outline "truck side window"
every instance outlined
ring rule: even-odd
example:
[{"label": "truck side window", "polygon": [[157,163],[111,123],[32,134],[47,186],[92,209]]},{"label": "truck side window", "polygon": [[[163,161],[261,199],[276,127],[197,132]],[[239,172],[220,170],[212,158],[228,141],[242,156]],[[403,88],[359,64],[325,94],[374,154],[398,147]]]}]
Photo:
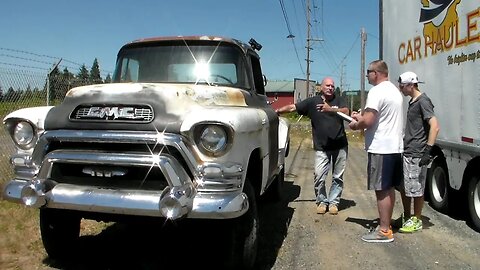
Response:
[{"label": "truck side window", "polygon": [[259,59],[257,57],[251,56],[251,61],[253,74],[255,87],[257,94],[264,95],[265,95],[265,91],[264,86],[262,73]]}]

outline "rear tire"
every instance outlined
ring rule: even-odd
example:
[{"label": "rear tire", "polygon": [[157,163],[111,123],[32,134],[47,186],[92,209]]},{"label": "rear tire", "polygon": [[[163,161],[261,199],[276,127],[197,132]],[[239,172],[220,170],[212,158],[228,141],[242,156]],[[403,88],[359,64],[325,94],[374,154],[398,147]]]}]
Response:
[{"label": "rear tire", "polygon": [[441,159],[435,159],[433,162],[428,174],[427,181],[428,196],[430,201],[430,205],[436,210],[444,213],[448,213],[450,194],[449,181],[445,161]]},{"label": "rear tire", "polygon": [[53,259],[65,259],[74,255],[76,244],[79,238],[81,217],[71,212],[65,210],[51,209],[40,209],[40,228],[43,245],[49,257]]},{"label": "rear tire", "polygon": [[472,177],[469,183],[468,188],[468,195],[467,197],[468,201],[468,205],[471,219],[474,226],[477,231],[480,231],[480,178],[477,176],[473,177]]}]

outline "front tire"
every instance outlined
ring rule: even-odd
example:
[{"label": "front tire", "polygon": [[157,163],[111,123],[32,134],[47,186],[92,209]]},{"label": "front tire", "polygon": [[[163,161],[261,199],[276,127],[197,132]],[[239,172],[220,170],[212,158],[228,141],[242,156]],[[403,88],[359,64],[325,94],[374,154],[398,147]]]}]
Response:
[{"label": "front tire", "polygon": [[42,241],[45,249],[50,258],[57,259],[67,258],[73,255],[80,232],[80,225],[81,217],[71,212],[65,210],[51,209],[40,209],[40,228]]},{"label": "front tire", "polygon": [[475,227],[477,231],[480,231],[480,178],[477,176],[473,177],[472,177],[469,183],[468,190],[468,196],[467,196],[470,215],[472,222]]},{"label": "front tire", "polygon": [[446,164],[444,160],[436,158],[433,162],[428,174],[427,181],[427,185],[430,204],[434,209],[441,212],[446,213],[448,212],[450,192],[449,185],[448,174]]},{"label": "front tire", "polygon": [[283,165],[282,169],[276,177],[268,188],[266,192],[263,197],[265,198],[267,202],[277,202],[281,200],[283,195],[283,191],[285,179],[285,165]]},{"label": "front tire", "polygon": [[230,248],[226,257],[226,268],[231,269],[252,269],[255,263],[257,253],[258,245],[259,220],[257,208],[256,198],[253,187],[247,180],[244,185],[244,193],[248,196],[249,207],[248,211],[242,216],[232,220],[229,227],[231,230],[229,234],[230,236]]}]

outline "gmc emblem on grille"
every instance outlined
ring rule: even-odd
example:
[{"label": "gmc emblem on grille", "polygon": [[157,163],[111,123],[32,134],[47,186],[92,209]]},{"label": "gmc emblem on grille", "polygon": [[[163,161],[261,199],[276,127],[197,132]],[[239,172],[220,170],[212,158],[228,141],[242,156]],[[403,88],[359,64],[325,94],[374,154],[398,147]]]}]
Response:
[{"label": "gmc emblem on grille", "polygon": [[135,109],[132,107],[91,107],[88,112],[86,116],[88,117],[97,118],[118,119],[118,118],[127,119],[136,119],[141,118],[135,115]]},{"label": "gmc emblem on grille", "polygon": [[88,106],[83,106],[77,107],[75,111],[72,114],[72,120],[119,120],[141,122],[150,122],[153,118],[153,111],[150,107],[145,105],[123,106],[97,106],[92,105]]}]

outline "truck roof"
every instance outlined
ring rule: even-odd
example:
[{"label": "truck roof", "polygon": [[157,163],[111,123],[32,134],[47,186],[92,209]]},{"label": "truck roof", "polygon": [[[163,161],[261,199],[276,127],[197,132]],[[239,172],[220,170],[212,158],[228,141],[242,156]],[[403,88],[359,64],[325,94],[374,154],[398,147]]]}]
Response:
[{"label": "truck roof", "polygon": [[250,45],[243,42],[239,40],[231,38],[219,36],[197,35],[193,35],[191,36],[162,36],[143,38],[134,40],[124,45],[123,47],[128,47],[132,45],[135,45],[153,43],[167,41],[207,41],[218,42],[229,43],[237,46],[241,48],[245,54],[248,50],[252,51],[256,53]]}]

